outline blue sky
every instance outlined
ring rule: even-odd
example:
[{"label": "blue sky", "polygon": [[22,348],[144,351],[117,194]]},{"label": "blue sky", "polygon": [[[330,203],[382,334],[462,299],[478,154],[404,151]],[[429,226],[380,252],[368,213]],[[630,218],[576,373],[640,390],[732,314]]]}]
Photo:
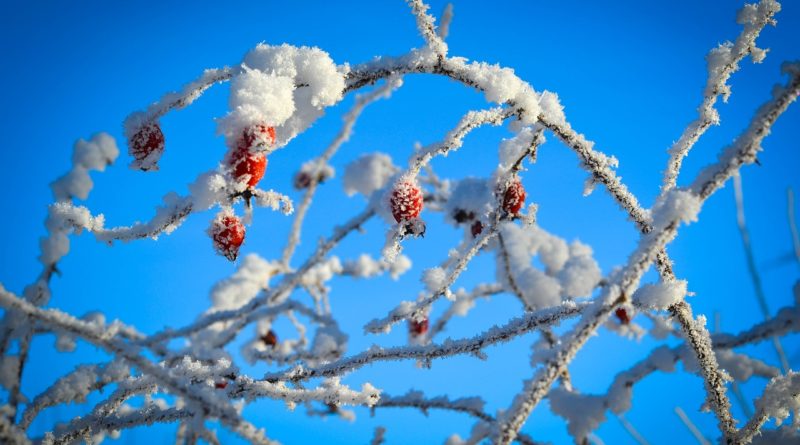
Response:
[{"label": "blue sky", "polygon": [[[339,3],[333,2],[193,2],[81,3],[4,1],[0,6],[0,48],[4,61],[0,82],[6,86],[0,114],[2,141],[0,187],[6,217],[1,219],[0,283],[17,293],[40,272],[36,259],[47,205],[53,200],[47,184],[68,170],[73,141],[104,130],[116,136],[124,153],[121,123],[125,116],[196,77],[205,68],[233,65],[258,42],[320,46],[338,63],[360,63],[378,55],[398,55],[422,43],[406,5],[401,1]],[[619,174],[645,206],[653,205],[670,144],[694,116],[706,77],[704,55],[718,43],[735,38],[741,29],[734,21],[739,1],[679,1],[669,2],[494,2],[491,7],[475,2],[457,2],[449,42],[451,54],[512,67],[537,90],[557,91],[570,122],[602,151],[620,158]],[[207,307],[209,288],[236,268],[214,253],[204,231],[213,212],[194,215],[173,235],[108,248],[86,235],[77,236],[54,281],[51,305],[78,314],[98,309],[148,332],[188,323]],[[362,198],[344,196],[340,180],[344,165],[366,151],[384,151],[401,164],[417,142],[430,143],[441,139],[466,111],[486,106],[482,96],[446,79],[412,75],[391,100],[371,105],[358,123],[354,137],[332,161],[340,175],[321,189],[309,216],[298,260],[309,253],[318,237],[331,233],[331,223],[344,222],[363,207]],[[149,219],[167,191],[182,193],[198,173],[215,167],[226,149],[213,121],[227,112],[227,86],[217,86],[190,107],[162,120],[169,146],[157,174],[129,171],[127,153],[107,172],[93,175],[96,187],[84,205],[106,215],[108,226]],[[706,204],[697,223],[685,228],[669,249],[678,276],[688,280],[696,313],[719,317],[724,331],[739,331],[760,319],[737,230],[732,187],[728,185]],[[591,244],[604,273],[625,261],[639,235],[602,188],[582,198],[584,173],[574,154],[551,136],[523,178],[530,200],[539,204],[539,224],[554,234]],[[786,214],[786,188],[800,192],[800,111],[795,104],[775,126],[760,157],[761,167],[747,167],[743,175],[746,210],[757,261],[772,310],[792,303],[791,288],[800,270],[790,259],[791,243]],[[431,395],[484,396],[489,412],[506,407],[532,371],[527,364],[532,335],[489,351],[487,363],[466,357],[435,363],[431,370],[417,369],[412,362],[371,366],[345,379],[356,387],[366,380],[396,396],[414,387]],[[387,426],[387,443],[440,443],[453,431],[466,437],[473,421],[461,414],[386,410],[372,416],[360,409],[356,423],[305,417],[302,409],[290,414],[280,402],[260,402],[246,409],[248,416],[283,443],[368,443],[375,425]],[[685,184],[744,129],[757,106],[768,98],[772,84],[785,81],[778,68],[782,61],[800,58],[800,4],[786,0],[776,28],[767,28],[757,42],[771,51],[759,66],[746,61],[733,77],[731,102],[719,105],[723,126],[711,129],[690,154],[678,183]],[[399,333],[383,338],[362,336],[361,325],[418,292],[420,271],[437,264],[458,241],[459,233],[443,224],[439,214],[429,214],[429,235],[405,244],[415,267],[401,280],[334,281],[333,308],[343,326],[349,326],[351,354],[378,342],[395,345],[403,340]],[[679,373],[654,376],[635,388],[633,409],[627,417],[651,443],[686,443],[692,439],[672,411],[680,405],[709,437],[715,432],[713,415],[698,412],[704,394],[698,377]],[[576,388],[588,393],[604,391],[615,374],[640,359],[658,343],[648,337],[637,344],[603,331],[578,356],[572,368]],[[320,153],[335,135],[353,97],[348,97],[301,137],[271,157],[263,187],[280,189],[297,198],[289,180],[302,162]],[[510,135],[506,128],[476,130],[457,154],[433,162],[437,172],[445,177],[486,176],[495,168],[497,142]],[[37,338],[23,389],[31,397],[79,362],[103,360],[104,355],[84,343],[74,355],[52,352],[52,337]],[[281,251],[291,219],[268,211],[258,211],[243,251],[274,258]],[[455,338],[475,334],[520,312],[512,298],[499,297],[453,323],[447,333]],[[567,442],[565,426],[542,404],[523,429],[541,441]],[[347,240],[336,253],[343,258],[380,251],[385,225],[373,220],[364,234]],[[123,434],[122,443],[171,443],[171,426]],[[492,279],[490,258],[482,257],[458,284],[465,286]],[[612,417],[597,432],[608,443],[631,443],[618,421]],[[33,431],[80,410],[60,407],[44,414]],[[791,336],[783,342],[795,368],[800,362],[800,341]],[[774,351],[763,345],[747,349],[774,364]],[[743,387],[752,399],[765,382],[757,379]],[[431,11],[438,15],[446,3],[435,1]]]}]

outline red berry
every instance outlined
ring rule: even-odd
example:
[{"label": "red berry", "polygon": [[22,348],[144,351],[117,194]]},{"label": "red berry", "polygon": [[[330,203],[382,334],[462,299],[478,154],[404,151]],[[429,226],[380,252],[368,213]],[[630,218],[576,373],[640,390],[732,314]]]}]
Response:
[{"label": "red berry", "polygon": [[475,221],[471,226],[471,233],[473,237],[474,238],[481,234],[482,233],[483,225],[480,221]]},{"label": "red berry", "polygon": [[243,131],[237,143],[236,148],[232,150],[228,162],[233,171],[233,177],[238,182],[243,182],[246,180],[249,187],[254,187],[264,176],[267,164],[266,154],[262,151],[257,151],[253,148],[262,147],[270,147],[275,144],[276,138],[275,127],[259,124],[247,128]]},{"label": "red berry", "polygon": [[258,124],[251,127],[246,128],[237,142],[237,148],[249,150],[256,147],[270,147],[276,143],[276,133],[274,127],[269,126],[262,124]]},{"label": "red berry", "polygon": [[214,246],[218,253],[233,261],[237,258],[239,249],[243,242],[245,237],[245,228],[241,221],[238,217],[231,215],[226,215],[221,218],[215,219],[209,232],[213,240]]},{"label": "red berry", "polygon": [[503,210],[513,215],[518,214],[522,207],[523,207],[526,196],[525,190],[518,178],[514,178],[505,191],[502,204]]},{"label": "red berry", "polygon": [[142,161],[153,153],[159,154],[164,151],[165,143],[165,139],[162,131],[159,125],[156,121],[151,121],[142,125],[134,135],[129,139],[129,154],[137,160]]},{"label": "red berry", "polygon": [[390,200],[392,214],[397,222],[410,220],[418,217],[423,207],[423,195],[421,190],[417,184],[411,181],[405,180],[396,184],[392,192]]},{"label": "red berry", "polygon": [[272,330],[271,329],[265,334],[261,335],[260,339],[265,345],[270,346],[274,348],[277,345],[278,341],[276,333]]},{"label": "red berry", "polygon": [[215,388],[218,389],[225,389],[227,386],[227,381],[223,380],[222,380],[215,382]]},{"label": "red berry", "polygon": [[428,318],[425,318],[420,321],[413,320],[413,319],[409,321],[409,329],[410,333],[414,336],[418,336],[427,333],[429,326],[429,322]]},{"label": "red berry", "polygon": [[249,187],[255,187],[258,182],[262,179],[265,173],[267,162],[266,155],[262,152],[254,153],[247,149],[237,148],[229,157],[229,164],[232,169],[234,179],[238,182],[246,182]]},{"label": "red berry", "polygon": [[625,324],[629,324],[630,322],[630,318],[625,308],[620,307],[615,310],[615,316],[619,319],[620,323]]}]

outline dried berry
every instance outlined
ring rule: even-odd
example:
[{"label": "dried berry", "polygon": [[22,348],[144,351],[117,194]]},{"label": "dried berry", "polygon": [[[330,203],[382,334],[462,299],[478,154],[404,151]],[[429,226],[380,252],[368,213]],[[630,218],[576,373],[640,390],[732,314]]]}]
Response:
[{"label": "dried berry", "polygon": [[274,348],[278,343],[278,339],[276,333],[272,330],[270,329],[267,333],[260,336],[260,340],[266,345]]}]

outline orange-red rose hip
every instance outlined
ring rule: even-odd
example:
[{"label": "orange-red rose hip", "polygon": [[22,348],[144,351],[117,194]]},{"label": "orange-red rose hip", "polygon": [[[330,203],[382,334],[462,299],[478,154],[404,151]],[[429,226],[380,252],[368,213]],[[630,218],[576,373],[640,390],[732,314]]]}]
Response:
[{"label": "orange-red rose hip", "polygon": [[236,260],[240,247],[244,241],[245,233],[245,228],[241,221],[237,216],[227,215],[219,219],[214,221],[210,230],[215,249],[222,255],[232,261]]}]

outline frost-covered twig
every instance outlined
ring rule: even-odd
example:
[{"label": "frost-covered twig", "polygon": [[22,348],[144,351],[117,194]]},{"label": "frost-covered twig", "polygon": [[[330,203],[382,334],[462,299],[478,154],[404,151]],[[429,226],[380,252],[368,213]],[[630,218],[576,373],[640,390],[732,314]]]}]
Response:
[{"label": "frost-covered twig", "polygon": [[559,323],[562,319],[579,314],[587,308],[586,304],[566,303],[559,307],[544,309],[518,317],[501,326],[497,326],[475,337],[459,340],[447,340],[440,345],[412,346],[385,348],[374,346],[363,353],[315,368],[305,368],[300,366],[282,372],[265,374],[264,381],[298,381],[316,377],[328,377],[339,376],[369,364],[380,361],[407,359],[423,359],[428,360],[455,355],[476,353],[488,346],[507,341],[542,326],[548,326]]},{"label": "frost-covered twig", "polygon": [[427,13],[429,6],[425,4],[420,0],[406,0],[411,8],[416,20],[417,27],[425,40],[428,47],[432,51],[439,57],[444,57],[447,52],[447,46],[443,39],[446,32],[442,35],[436,32],[435,18]]},{"label": "frost-covered twig", "polygon": [[[655,259],[656,253],[662,250],[676,235],[679,222],[693,221],[703,202],[744,164],[754,162],[756,152],[760,150],[760,142],[769,133],[769,129],[790,103],[795,100],[800,89],[800,64],[787,64],[784,69],[792,75],[786,88],[777,88],[772,100],[763,105],[744,134],[737,139],[735,143],[720,155],[720,162],[702,171],[694,181],[690,191],[673,192],[659,209],[660,217],[654,224],[655,229],[641,239],[638,247],[629,260],[617,284],[608,287],[602,296],[584,314],[581,320],[553,356],[516,397],[511,409],[507,412],[496,437],[498,443],[508,444],[513,439],[532,410],[547,393],[550,387],[566,365],[607,317],[615,305],[628,300],[638,286],[640,278]],[[727,440],[732,440],[736,425],[730,414],[730,406],[721,377],[715,369],[703,367],[710,393],[716,397],[710,401],[720,422],[720,428]],[[697,351],[711,351],[707,331],[692,319],[687,306],[683,305],[680,313],[689,318],[689,323],[696,326],[690,340],[698,343]],[[713,354],[705,357],[712,361]],[[704,357],[700,356],[701,364]]]},{"label": "frost-covered twig", "polygon": [[0,415],[0,438],[2,442],[11,445],[28,445],[31,443],[25,434],[4,415]]},{"label": "frost-covered twig", "polygon": [[263,433],[241,418],[231,406],[220,404],[204,392],[191,389],[177,379],[168,371],[154,364],[140,355],[136,349],[113,338],[113,334],[58,311],[40,309],[0,288],[0,304],[8,309],[18,310],[37,320],[50,326],[73,334],[81,337],[93,344],[123,358],[142,372],[155,378],[166,387],[205,410],[210,414],[218,418],[233,431],[254,443],[265,444],[273,444],[270,440],[265,437]]},{"label": "frost-covered twig", "polygon": [[304,168],[298,175],[307,175],[307,179],[301,178],[306,190],[301,203],[298,207],[290,232],[287,243],[283,251],[281,262],[288,268],[292,256],[300,240],[300,232],[304,218],[317,188],[321,181],[323,173],[328,163],[342,145],[350,139],[354,127],[360,115],[367,106],[381,99],[388,99],[394,91],[402,85],[402,78],[388,78],[386,83],[367,94],[357,97],[354,106],[343,116],[344,123],[340,131],[323,153],[317,158],[309,162],[309,169]]},{"label": "frost-covered twig", "polygon": [[147,339],[146,344],[157,344],[169,339],[188,335],[203,329],[215,323],[238,319],[249,316],[257,309],[267,304],[277,304],[283,302],[294,288],[300,284],[304,275],[310,270],[348,234],[358,229],[376,213],[372,207],[368,207],[335,231],[333,235],[327,240],[319,245],[317,249],[298,270],[284,277],[282,281],[274,288],[253,299],[238,309],[218,311],[204,316],[192,324],[179,329],[168,329],[152,335]]},{"label": "frost-covered twig", "polygon": [[60,379],[45,391],[37,396],[26,408],[20,422],[20,427],[26,429],[42,409],[64,403],[84,401],[87,394],[92,391],[100,390],[106,386],[126,378],[130,375],[129,368],[120,362],[116,361],[105,365],[81,366],[69,374]]},{"label": "frost-covered twig", "polygon": [[719,114],[714,107],[720,95],[726,103],[731,91],[727,83],[731,75],[739,69],[739,63],[748,55],[752,55],[753,63],[760,63],[766,55],[766,51],[757,47],[755,41],[765,26],[769,24],[775,25],[774,15],[780,10],[780,4],[774,0],[763,0],[754,5],[748,4],[738,13],[737,20],[744,28],[734,43],[727,42],[712,50],[706,57],[709,75],[704,89],[703,100],[698,110],[699,116],[686,127],[681,136],[668,151],[670,158],[664,174],[662,194],[674,188],[681,168],[682,162],[692,147],[711,125],[719,125]]},{"label": "frost-covered twig", "polygon": [[[455,399],[451,399],[446,396],[442,396],[430,398],[426,398],[422,392],[413,390],[402,396],[392,397],[393,396],[382,395],[381,400],[372,407],[373,412],[379,408],[388,408],[392,407],[401,408],[405,408],[409,407],[418,409],[427,416],[430,409],[438,409],[466,413],[482,421],[489,423],[493,423],[496,419],[484,411],[484,406],[485,402],[479,397],[471,397]],[[536,442],[526,434],[520,434],[517,438],[518,442],[524,445],[535,445],[539,442]]]},{"label": "frost-covered twig", "polygon": [[206,69],[200,77],[185,85],[180,91],[167,93],[158,101],[148,106],[146,110],[131,114],[125,121],[126,126],[148,121],[152,121],[163,116],[173,109],[182,109],[189,105],[195,100],[201,96],[205,91],[216,83],[221,83],[230,80],[240,69],[225,67],[220,69]]},{"label": "frost-covered twig", "polygon": [[470,293],[455,292],[455,299],[448,308],[432,325],[427,335],[427,339],[432,339],[445,329],[446,325],[453,316],[458,315],[465,315],[466,310],[474,304],[474,300],[502,293],[504,290],[503,286],[499,284],[491,284],[487,285],[481,285],[474,288]]},{"label": "frost-covered twig", "polygon": [[[754,436],[758,434],[761,428],[770,418],[774,418],[778,426],[794,412],[795,419],[800,410],[800,373],[790,372],[782,376],[776,377],[768,384],[760,398],[756,402],[756,413],[740,431],[737,439],[739,443],[746,444],[751,442]],[[798,423],[794,420],[794,426]]]},{"label": "frost-covered twig", "polygon": [[469,262],[497,233],[497,220],[492,225],[474,240],[466,251],[461,254],[458,260],[447,274],[441,269],[435,272],[438,276],[437,280],[432,280],[432,285],[429,285],[429,294],[416,302],[403,301],[384,318],[372,320],[364,326],[365,332],[376,333],[388,332],[392,325],[407,319],[422,319],[433,303],[442,296],[447,296],[451,294],[450,288],[465,269]]}]

